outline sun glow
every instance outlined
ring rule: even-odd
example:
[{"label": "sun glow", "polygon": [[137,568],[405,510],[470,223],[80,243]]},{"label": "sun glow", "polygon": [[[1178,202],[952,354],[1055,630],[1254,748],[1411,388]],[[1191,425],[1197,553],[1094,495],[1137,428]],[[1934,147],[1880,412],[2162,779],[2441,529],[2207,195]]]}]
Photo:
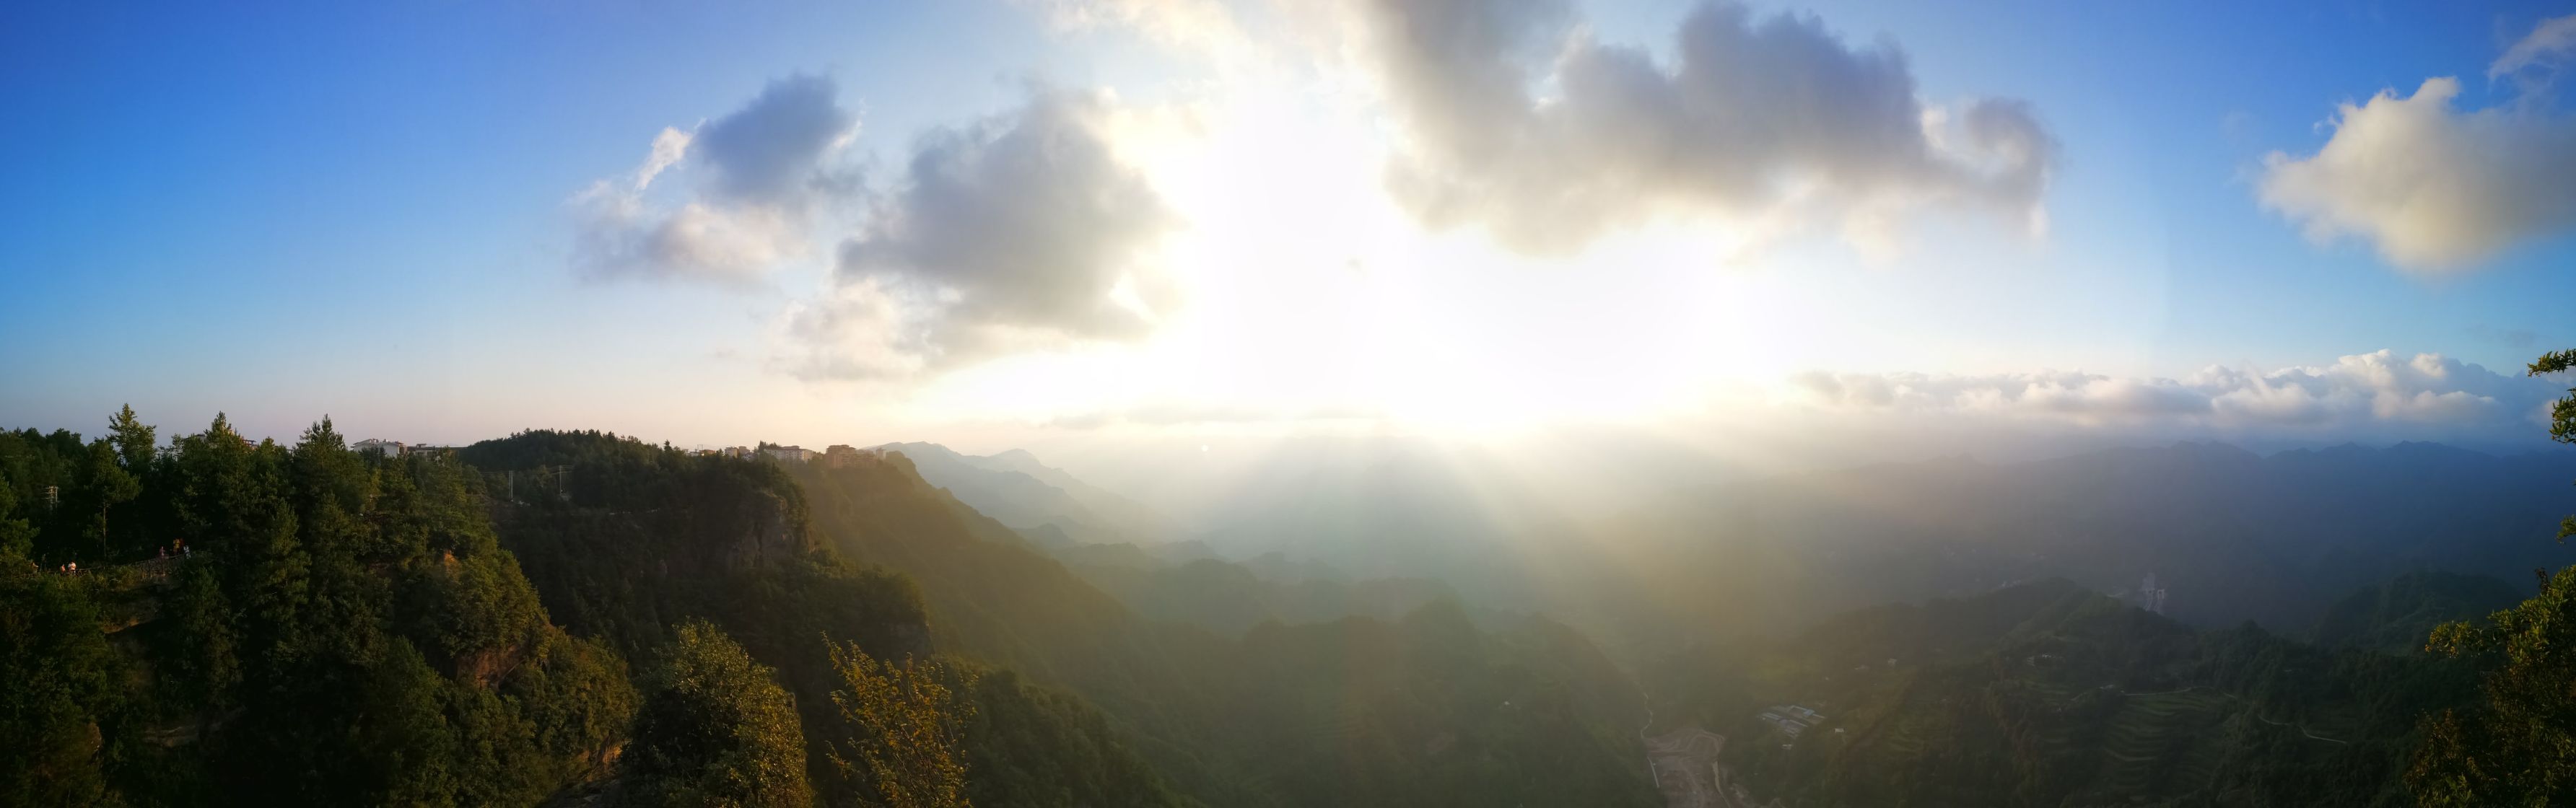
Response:
[{"label": "sun glow", "polygon": [[1484,434],[1566,422],[1634,422],[1704,408],[1710,386],[1782,371],[1777,335],[1798,333],[1800,316],[1776,278],[1726,260],[1742,253],[1749,229],[1678,221],[1608,236],[1577,255],[1533,256],[1510,252],[1474,228],[1429,230],[1394,204],[1382,187],[1388,140],[1367,106],[1318,92],[1239,92],[1123,113],[1109,124],[1122,158],[1139,167],[1184,221],[1150,259],[1177,280],[1182,304],[1164,313],[1151,340],[1006,359],[953,374],[915,394],[914,410],[929,415],[1064,425],[1350,421],[1400,425],[1411,431]]}]

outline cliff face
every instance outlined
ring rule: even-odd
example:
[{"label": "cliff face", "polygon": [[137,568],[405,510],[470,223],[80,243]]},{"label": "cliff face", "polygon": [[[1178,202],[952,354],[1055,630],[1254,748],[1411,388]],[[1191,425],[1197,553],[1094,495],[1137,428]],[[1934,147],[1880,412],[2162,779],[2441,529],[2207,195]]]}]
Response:
[{"label": "cliff face", "polygon": [[712,619],[759,655],[769,647],[802,655],[823,635],[862,643],[875,654],[927,650],[926,618],[914,587],[900,577],[852,564],[820,546],[809,524],[804,493],[773,463],[695,455],[600,433],[530,432],[469,447],[461,458],[480,467],[571,468],[565,496],[491,504],[502,544],[516,554],[551,614],[577,635],[603,637],[635,659],[667,640],[668,627],[691,617]]},{"label": "cliff face", "polygon": [[736,509],[729,540],[722,545],[721,560],[726,568],[735,570],[783,567],[812,553],[815,546],[809,532],[801,505],[774,491],[756,490],[748,493],[742,505]]}]

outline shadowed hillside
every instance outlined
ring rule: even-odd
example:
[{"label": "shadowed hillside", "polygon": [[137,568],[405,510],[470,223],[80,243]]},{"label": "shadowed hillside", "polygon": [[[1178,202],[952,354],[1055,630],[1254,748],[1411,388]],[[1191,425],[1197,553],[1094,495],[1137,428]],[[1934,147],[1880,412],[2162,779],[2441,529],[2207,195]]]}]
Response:
[{"label": "shadowed hillside", "polygon": [[[1787,640],[1698,648],[1677,656],[1659,679],[1677,709],[1730,738],[1724,759],[1763,800],[1776,796],[1800,806],[1963,805],[2408,805],[2402,774],[2418,743],[2417,720],[2427,711],[2474,698],[2473,668],[2453,661],[2320,648],[2277,637],[2251,625],[2202,633],[2063,581],[2045,581],[1960,599],[1876,607],[1845,614]],[[1780,704],[1816,710],[1794,736],[1763,713],[1784,714]]]},{"label": "shadowed hillside", "polygon": [[1211,804],[1378,804],[1481,805],[1528,795],[1557,795],[1545,804],[1650,804],[1655,797],[1635,762],[1633,689],[1581,636],[1539,621],[1500,634],[1480,631],[1452,606],[1432,606],[1394,623],[1362,618],[1302,626],[1266,625],[1235,641],[1197,627],[1143,619],[1035,548],[1021,534],[972,510],[921,479],[904,455],[887,452],[837,469],[814,463],[793,470],[806,488],[817,528],[850,557],[904,572],[920,584],[937,644],[1080,692],[1132,732],[1150,758]]},{"label": "shadowed hillside", "polygon": [[2226,626],[2252,619],[2276,631],[2304,633],[2346,594],[2414,569],[2518,579],[2576,561],[2576,549],[2549,541],[2576,453],[2558,452],[2499,457],[2431,444],[2286,452],[2266,457],[2222,445],[2181,444],[2165,448],[2113,450],[2031,463],[1987,464],[1959,459],[1880,465],[1681,492],[1594,532],[1589,542],[1528,565],[1533,588],[1554,589],[1553,607],[1626,646],[1682,631],[1707,636],[1800,628],[1820,615],[1880,602],[1972,594],[2016,582],[2061,577],[2144,606],[2138,590],[2150,573],[2165,592],[2162,612],[2194,626]]}]

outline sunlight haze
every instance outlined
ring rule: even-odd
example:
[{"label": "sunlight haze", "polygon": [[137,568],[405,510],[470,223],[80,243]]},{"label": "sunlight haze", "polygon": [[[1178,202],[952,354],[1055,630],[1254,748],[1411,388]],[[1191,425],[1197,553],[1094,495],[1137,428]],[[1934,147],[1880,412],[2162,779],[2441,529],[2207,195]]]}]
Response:
[{"label": "sunlight haze", "polygon": [[2576,0],[2051,3],[2032,0],[632,0],[145,3],[0,1],[0,806],[1111,807],[2017,808],[2576,805],[2576,318]]}]

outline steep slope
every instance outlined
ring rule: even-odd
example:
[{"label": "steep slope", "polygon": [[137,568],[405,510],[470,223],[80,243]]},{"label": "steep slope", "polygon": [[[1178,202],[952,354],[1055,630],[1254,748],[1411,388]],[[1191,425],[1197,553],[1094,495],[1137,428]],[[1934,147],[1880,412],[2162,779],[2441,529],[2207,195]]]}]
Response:
[{"label": "steep slope", "polygon": [[[1307,626],[1266,626],[1237,642],[1196,627],[1144,620],[1009,530],[921,479],[905,456],[892,452],[841,469],[812,465],[791,469],[808,492],[817,528],[849,556],[903,572],[920,583],[938,644],[1073,690],[1100,706],[1137,739],[1149,758],[1210,805],[1487,804],[1513,794],[1567,795],[1566,805],[1649,804],[1654,796],[1632,762],[1637,753],[1626,730],[1637,711],[1625,679],[1607,665],[1577,666],[1565,660],[1599,658],[1578,635],[1538,623],[1497,636],[1431,612],[1393,624],[1364,618]],[[1315,724],[1320,715],[1361,722]]]},{"label": "steep slope", "polygon": [[2433,627],[2453,621],[2477,620],[2521,602],[2525,593],[2507,582],[2493,577],[2420,570],[2400,576],[2387,583],[2361,589],[2333,606],[2313,631],[2313,638],[2319,645],[2356,647],[2396,654],[2421,652]]},{"label": "steep slope", "polygon": [[[528,495],[491,504],[504,543],[520,555],[550,608],[560,609],[575,628],[612,638],[632,656],[649,655],[682,621],[710,619],[778,674],[794,697],[807,744],[809,776],[829,801],[849,800],[852,786],[831,763],[827,749],[853,732],[836,717],[829,694],[838,684],[824,640],[856,641],[868,654],[889,660],[944,651],[914,581],[897,572],[854,564],[818,541],[808,522],[805,494],[776,464],[686,453],[604,433],[535,431],[474,445],[459,453],[490,476],[513,477]],[[970,794],[1023,803],[1182,805],[1160,773],[1144,763],[1082,701],[1031,686],[1006,671],[993,671],[969,695],[979,708],[966,740]]]},{"label": "steep slope", "polygon": [[1285,582],[1263,578],[1244,565],[1209,558],[1177,564],[1084,564],[1067,559],[1066,564],[1078,577],[1110,594],[1138,614],[1150,620],[1192,623],[1232,637],[1265,622],[1298,623],[1323,622],[1357,615],[1390,621],[1427,605],[1458,598],[1444,583],[1428,578],[1372,579],[1350,582],[1318,577]]},{"label": "steep slope", "polygon": [[849,565],[815,543],[808,530],[801,493],[773,466],[677,452],[606,434],[536,431],[476,444],[459,452],[460,459],[492,476],[521,476],[523,495],[516,502],[496,497],[490,510],[505,544],[516,553],[550,608],[577,632],[606,636],[630,653],[640,653],[668,639],[668,629],[691,616],[713,620],[764,658],[808,646],[821,634],[862,642],[871,652],[896,656],[928,650],[923,610],[909,583],[890,573]]}]

